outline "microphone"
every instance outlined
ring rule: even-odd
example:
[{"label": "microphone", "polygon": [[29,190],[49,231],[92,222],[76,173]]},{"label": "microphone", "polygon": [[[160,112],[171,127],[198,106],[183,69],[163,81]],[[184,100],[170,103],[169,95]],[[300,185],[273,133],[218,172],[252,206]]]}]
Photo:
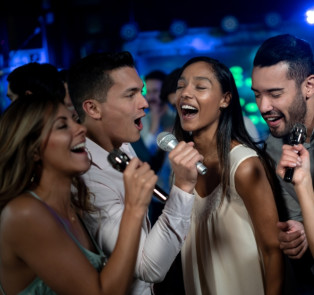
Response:
[{"label": "microphone", "polygon": [[[175,136],[172,134],[168,132],[161,132],[157,137],[157,145],[163,150],[169,152],[175,148],[178,143],[178,142]],[[207,171],[207,167],[200,162],[197,162],[196,165],[198,173],[202,175],[205,175]]]},{"label": "microphone", "polygon": [[[306,138],[306,134],[307,130],[305,126],[304,125],[300,123],[296,123],[293,127],[290,133],[289,138],[289,144],[292,145],[302,144],[305,142]],[[287,182],[291,182],[293,178],[294,168],[288,167],[286,170],[284,177],[284,180]]]},{"label": "microphone", "polygon": [[[123,172],[128,164],[129,164],[130,160],[126,153],[125,153],[119,149],[115,149],[111,152],[110,152],[107,158],[109,162],[112,166],[115,169],[121,172]],[[165,192],[157,185],[155,185],[155,187],[153,191],[153,195],[159,199],[160,201],[165,202],[169,197],[169,195]]]}]

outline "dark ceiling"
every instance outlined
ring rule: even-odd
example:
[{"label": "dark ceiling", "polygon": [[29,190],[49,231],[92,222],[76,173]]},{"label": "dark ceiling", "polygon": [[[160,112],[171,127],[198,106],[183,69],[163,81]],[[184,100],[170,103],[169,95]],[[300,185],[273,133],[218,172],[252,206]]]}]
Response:
[{"label": "dark ceiling", "polygon": [[156,1],[132,0],[128,1],[116,0],[13,0],[2,1],[0,12],[0,26],[1,52],[36,46],[36,42],[40,42],[38,36],[33,36],[34,30],[40,26],[40,16],[51,15],[54,19],[48,19],[47,29],[48,41],[55,44],[54,50],[62,52],[67,48],[72,51],[74,55],[78,55],[79,48],[83,45],[93,50],[118,50],[122,42],[119,32],[122,25],[130,21],[135,21],[138,25],[140,31],[149,31],[154,30],[167,31],[171,23],[174,19],[186,20],[188,27],[218,27],[223,17],[227,15],[233,15],[237,17],[240,24],[259,23],[263,22],[266,14],[270,12],[276,12],[280,14],[283,20],[302,16],[304,11],[312,1],[308,0],[291,1],[283,0],[265,0],[261,1],[247,0],[223,0],[188,0],[162,0]]}]

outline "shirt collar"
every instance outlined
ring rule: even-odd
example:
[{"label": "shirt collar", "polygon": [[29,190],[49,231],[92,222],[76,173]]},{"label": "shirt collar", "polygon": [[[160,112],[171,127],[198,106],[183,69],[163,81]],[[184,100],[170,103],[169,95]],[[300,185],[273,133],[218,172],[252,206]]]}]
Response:
[{"label": "shirt collar", "polygon": [[[90,153],[91,153],[93,166],[94,165],[102,169],[103,169],[108,166],[109,163],[107,159],[109,152],[104,149],[96,143],[90,139],[86,137],[86,146]],[[131,158],[135,157],[137,155],[136,154],[130,143],[123,143],[120,149],[124,152]]]}]

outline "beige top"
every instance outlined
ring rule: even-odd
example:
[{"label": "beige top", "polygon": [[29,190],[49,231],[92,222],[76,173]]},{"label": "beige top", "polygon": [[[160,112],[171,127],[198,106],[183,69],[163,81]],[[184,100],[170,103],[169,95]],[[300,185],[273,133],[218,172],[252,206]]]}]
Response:
[{"label": "beige top", "polygon": [[240,163],[250,157],[258,156],[255,151],[242,145],[238,145],[231,150],[230,155],[230,163],[231,167],[230,180],[230,196],[224,198],[222,205],[220,207],[221,197],[221,188],[220,184],[209,196],[202,198],[196,193],[196,196],[192,216],[191,228],[182,250],[182,262],[184,282],[187,295],[205,295],[209,294],[226,295],[255,295],[264,294],[262,258],[257,247],[252,223],[242,199],[236,191],[234,180],[235,172]]}]

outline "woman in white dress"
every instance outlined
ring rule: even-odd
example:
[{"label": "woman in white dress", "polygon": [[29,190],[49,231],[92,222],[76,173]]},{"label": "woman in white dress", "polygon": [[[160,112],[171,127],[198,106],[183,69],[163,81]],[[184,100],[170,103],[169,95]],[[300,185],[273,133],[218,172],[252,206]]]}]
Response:
[{"label": "woman in white dress", "polygon": [[283,278],[283,259],[277,236],[278,232],[276,225],[278,218],[275,199],[277,185],[274,183],[276,178],[269,158],[256,146],[245,129],[239,97],[232,74],[226,66],[218,61],[207,57],[197,57],[191,59],[183,66],[176,93],[176,104],[178,115],[175,125],[175,134],[178,140],[195,141],[195,147],[204,157],[204,164],[208,169],[207,175],[199,175],[195,191],[196,197],[192,217],[191,229],[182,250],[182,262],[186,295],[211,294],[224,295],[281,294]]}]

